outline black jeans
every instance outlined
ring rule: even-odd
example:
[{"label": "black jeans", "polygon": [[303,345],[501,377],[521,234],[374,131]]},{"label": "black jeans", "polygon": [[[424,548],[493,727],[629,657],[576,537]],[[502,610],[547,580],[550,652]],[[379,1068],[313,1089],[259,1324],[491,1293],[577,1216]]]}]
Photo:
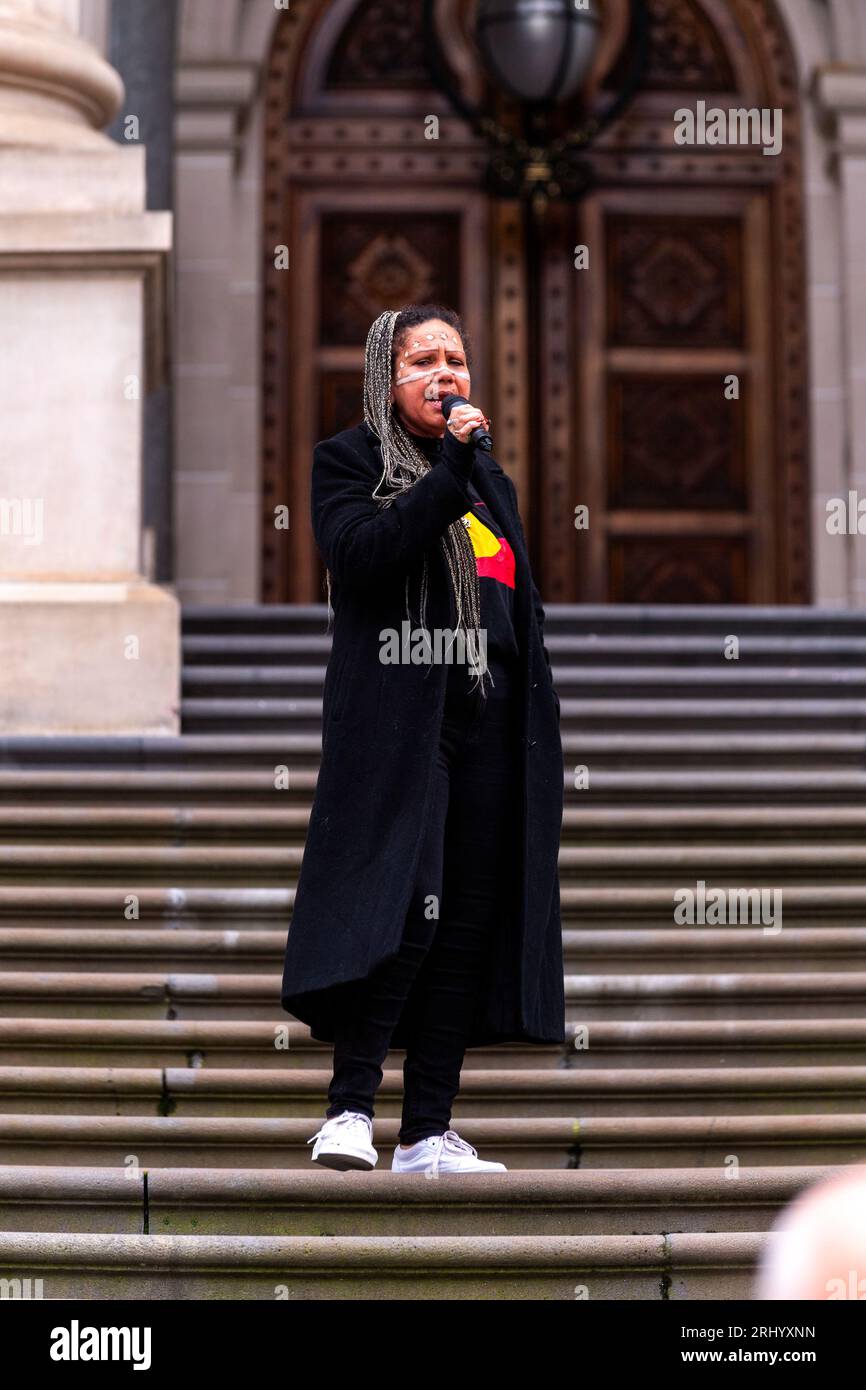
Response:
[{"label": "black jeans", "polygon": [[407,1027],[400,1143],[409,1144],[449,1129],[480,979],[493,934],[504,929],[505,914],[514,912],[519,734],[515,668],[502,665],[491,653],[488,664],[495,683],[483,706],[470,688],[466,665],[450,666],[429,817],[400,949],[348,993],[346,1011],[336,1036],[327,1118],[349,1109],[374,1117],[374,1099],[394,1028],[402,1017]]}]

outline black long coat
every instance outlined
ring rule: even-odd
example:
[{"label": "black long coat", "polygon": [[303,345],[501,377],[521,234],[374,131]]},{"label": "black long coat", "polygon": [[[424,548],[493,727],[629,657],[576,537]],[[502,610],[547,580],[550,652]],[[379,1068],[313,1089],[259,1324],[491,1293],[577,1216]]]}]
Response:
[{"label": "black long coat", "polygon": [[[315,446],[311,506],[314,536],[332,577],[333,641],[324,684],[322,757],[287,942],[281,998],[282,1008],[308,1025],[315,1040],[332,1042],[350,982],[366,978],[377,964],[398,951],[417,871],[442,723],[448,666],[441,664],[380,662],[381,629],[400,629],[405,617],[405,577],[409,572],[413,627],[417,619],[418,578],[424,553],[429,560],[426,628],[454,628],[456,610],[438,537],[470,507],[464,482],[442,461],[384,509],[370,496],[383,474],[378,437],[363,423]],[[513,929],[497,935],[467,1046],[516,1041],[552,1043],[565,1041],[564,986],[558,859],[563,807],[564,769],[557,696],[543,639],[544,608],[532,578],[514,485],[490,454],[475,450],[471,481],[501,526],[515,554],[515,625],[521,656],[519,691],[523,796],[515,810],[521,855]],[[406,1046],[401,1019],[391,1037],[393,1048]]]}]

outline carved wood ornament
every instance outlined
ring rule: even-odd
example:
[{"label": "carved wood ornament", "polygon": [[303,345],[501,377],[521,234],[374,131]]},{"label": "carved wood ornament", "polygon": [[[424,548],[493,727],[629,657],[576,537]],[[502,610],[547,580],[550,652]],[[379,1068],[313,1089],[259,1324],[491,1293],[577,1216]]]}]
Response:
[{"label": "carved wood ornament", "polygon": [[[532,228],[518,203],[490,201],[481,186],[488,151],[426,81],[417,9],[401,0],[296,0],[277,22],[265,83],[265,165],[263,235],[263,601],[322,601],[321,568],[309,528],[309,474],[312,443],[360,419],[360,389],[366,328],[380,310],[418,299],[452,302],[467,318],[475,352],[473,391],[497,423],[497,458],[517,484],[539,586],[547,601],[707,602],[809,602],[808,428],[800,110],[795,59],[773,0],[648,0],[653,42],[649,71],[638,99],[587,153],[599,185],[581,204],[551,203],[543,225]],[[701,99],[711,106],[781,108],[785,141],[778,157],[745,146],[681,147],[674,142],[672,112]],[[463,0],[445,0],[438,11],[444,47],[468,93],[478,96]],[[616,79],[621,59],[596,75],[599,104]],[[283,502],[291,508],[292,532],[274,531],[273,508]],[[574,507],[590,505],[590,531],[574,532]],[[740,377],[740,401],[723,399],[723,377]],[[289,246],[291,270],[275,269],[275,246]],[[590,248],[590,270],[574,268],[574,247]],[[425,138],[425,120],[438,115],[439,139]],[[615,0],[609,23],[622,26],[624,0]]]}]

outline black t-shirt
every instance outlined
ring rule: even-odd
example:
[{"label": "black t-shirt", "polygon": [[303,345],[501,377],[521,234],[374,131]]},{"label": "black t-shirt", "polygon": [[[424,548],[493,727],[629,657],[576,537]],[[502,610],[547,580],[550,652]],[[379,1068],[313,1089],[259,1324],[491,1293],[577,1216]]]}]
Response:
[{"label": "black t-shirt", "polygon": [[[487,658],[509,663],[520,657],[514,626],[515,562],[514,553],[495,517],[470,481],[466,484],[472,507],[461,518],[468,531],[475,555],[479,581],[481,612],[481,624],[487,635]],[[412,436],[433,465],[441,460],[441,440]]]}]

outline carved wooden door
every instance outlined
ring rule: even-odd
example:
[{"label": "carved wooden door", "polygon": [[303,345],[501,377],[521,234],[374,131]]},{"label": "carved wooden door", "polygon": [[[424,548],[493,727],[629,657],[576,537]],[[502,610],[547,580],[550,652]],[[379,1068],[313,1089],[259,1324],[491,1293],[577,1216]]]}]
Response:
[{"label": "carved wooden door", "polygon": [[[554,200],[537,220],[517,201],[492,199],[482,190],[487,147],[429,86],[418,7],[392,0],[297,0],[277,28],[266,89],[264,375],[263,600],[323,601],[323,572],[309,526],[309,470],[313,443],[360,420],[364,346],[369,325],[382,309],[418,300],[443,301],[462,311],[475,347],[472,394],[493,418],[497,458],[517,486],[535,574],[543,597],[550,602],[711,603],[809,602],[807,400],[798,91],[795,66],[786,35],[770,0],[649,0],[653,53],[639,98],[588,152],[596,188],[579,204]],[[785,150],[775,159],[745,147],[694,150],[674,143],[672,112],[698,100],[785,108]],[[466,35],[471,6],[463,0],[440,0],[452,64],[481,92]],[[282,503],[291,510],[291,538],[273,530],[274,509]],[[621,74],[617,68],[600,84],[595,106],[601,110]],[[275,246],[291,251],[290,271],[273,268]],[[439,117],[438,139],[424,138],[429,115]],[[590,264],[578,269],[575,250],[586,246]]]}]

